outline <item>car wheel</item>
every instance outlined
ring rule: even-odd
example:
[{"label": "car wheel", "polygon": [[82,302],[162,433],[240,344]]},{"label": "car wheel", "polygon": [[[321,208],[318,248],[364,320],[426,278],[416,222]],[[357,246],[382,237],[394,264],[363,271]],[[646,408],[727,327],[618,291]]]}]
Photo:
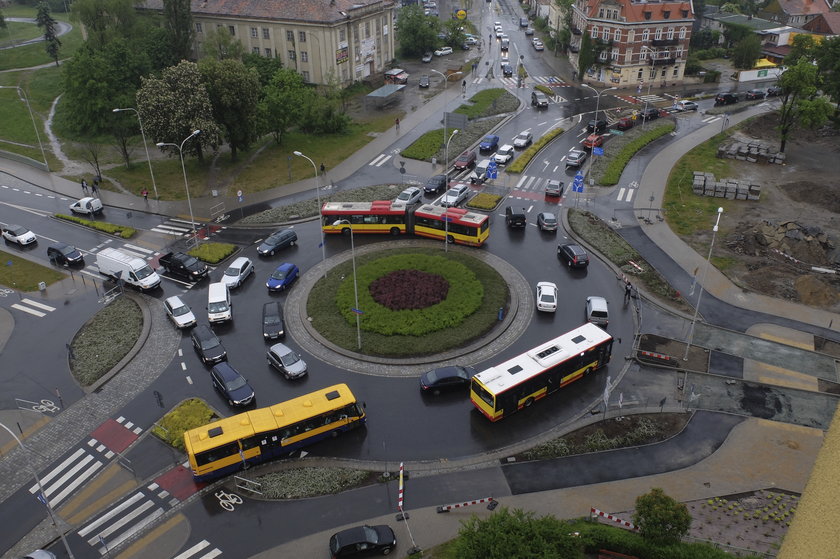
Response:
[{"label": "car wheel", "polygon": [[272,250],[269,252],[269,256],[274,256],[275,252],[276,251]]},{"label": "car wheel", "polygon": [[393,550],[389,547],[383,548],[382,555],[386,555],[390,554],[391,550]]}]

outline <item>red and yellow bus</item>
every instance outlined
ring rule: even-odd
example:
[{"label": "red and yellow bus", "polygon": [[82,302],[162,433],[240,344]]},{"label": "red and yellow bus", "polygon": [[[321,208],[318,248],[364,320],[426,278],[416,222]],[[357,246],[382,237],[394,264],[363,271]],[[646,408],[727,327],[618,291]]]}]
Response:
[{"label": "red and yellow bus", "polygon": [[604,366],[610,361],[613,338],[607,332],[591,323],[587,323],[575,329],[496,366],[480,372],[471,379],[470,400],[482,414],[492,421],[496,421],[532,404],[552,392],[591,373]]},{"label": "red and yellow bus", "polygon": [[489,216],[464,209],[451,207],[447,208],[428,204],[408,207],[388,201],[376,201],[372,202],[327,202],[322,207],[322,226],[324,233],[341,233],[347,235],[351,230],[355,233],[375,233],[396,235],[411,234],[473,246],[482,246],[489,236]]}]

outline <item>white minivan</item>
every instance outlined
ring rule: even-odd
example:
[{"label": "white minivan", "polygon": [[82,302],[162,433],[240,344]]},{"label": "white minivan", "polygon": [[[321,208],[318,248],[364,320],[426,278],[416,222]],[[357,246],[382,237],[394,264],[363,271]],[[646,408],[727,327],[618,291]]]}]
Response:
[{"label": "white minivan", "polygon": [[232,320],[232,304],[228,287],[223,281],[209,284],[208,297],[208,303],[207,307],[208,319],[210,323],[217,323]]}]

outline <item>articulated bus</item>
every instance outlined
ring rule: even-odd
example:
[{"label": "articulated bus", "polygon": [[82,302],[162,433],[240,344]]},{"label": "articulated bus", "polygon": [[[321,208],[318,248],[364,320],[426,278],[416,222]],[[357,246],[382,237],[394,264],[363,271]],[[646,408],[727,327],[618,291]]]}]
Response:
[{"label": "articulated bus", "polygon": [[185,445],[194,479],[198,481],[207,481],[244,468],[248,464],[255,464],[287,455],[296,450],[328,437],[361,425],[366,421],[366,413],[346,384],[338,384],[273,406],[257,409],[219,420],[184,433]]},{"label": "articulated bus", "polygon": [[489,216],[459,208],[435,206],[430,204],[408,207],[388,201],[375,201],[373,202],[327,202],[322,207],[322,226],[324,233],[335,233],[350,234],[351,228],[354,233],[376,233],[398,235],[407,233],[450,242],[480,247],[489,238]]},{"label": "articulated bus", "polygon": [[534,348],[499,365],[483,371],[474,376],[471,381],[470,398],[474,406],[491,421],[496,421],[530,405],[550,393],[606,365],[610,361],[613,338],[601,328],[589,322],[582,326]]}]

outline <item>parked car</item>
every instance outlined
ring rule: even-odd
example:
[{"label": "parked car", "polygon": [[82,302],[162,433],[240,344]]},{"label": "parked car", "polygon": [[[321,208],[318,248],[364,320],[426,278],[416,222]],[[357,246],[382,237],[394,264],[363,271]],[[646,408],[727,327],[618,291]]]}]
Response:
[{"label": "parked car", "polygon": [[477,156],[475,151],[471,150],[463,152],[455,161],[454,164],[454,168],[457,170],[462,170],[474,167],[476,163]]},{"label": "parked car", "polygon": [[593,119],[588,122],[587,127],[587,132],[592,133],[600,133],[607,129],[607,122],[601,119],[595,120]]},{"label": "parked car", "polygon": [[237,257],[225,271],[222,280],[230,289],[238,287],[254,272],[254,266],[250,259],[243,257]]},{"label": "parked car", "polygon": [[550,212],[540,212],[537,217],[537,225],[540,231],[547,231],[556,232],[558,227],[558,222],[557,218],[555,214]]},{"label": "parked car", "polygon": [[333,559],[352,557],[361,557],[376,554],[386,555],[391,552],[396,545],[396,538],[392,529],[386,525],[378,525],[374,526],[364,525],[343,530],[331,536],[329,542],[329,550]]},{"label": "parked car", "polygon": [[557,251],[558,258],[565,261],[569,268],[577,267],[578,268],[584,268],[588,266],[589,262],[589,257],[585,250],[577,244],[565,244],[558,246]]},{"label": "parked car", "polygon": [[505,209],[505,220],[508,227],[524,228],[526,225],[526,212],[525,208],[517,206],[507,206]]},{"label": "parked car", "polygon": [[424,373],[420,378],[420,388],[423,393],[431,393],[436,395],[444,391],[461,389],[465,389],[469,386],[471,379],[477,372],[474,368],[470,367],[456,366],[448,366],[431,370]]},{"label": "parked car", "polygon": [[85,197],[69,205],[72,213],[84,215],[90,217],[101,214],[103,210],[103,204],[99,198],[91,197]]},{"label": "parked car", "polygon": [[286,262],[279,265],[270,276],[266,282],[266,286],[270,292],[281,291],[286,289],[292,285],[298,278],[299,274],[299,269],[295,264]]},{"label": "parked car", "polygon": [[595,147],[603,146],[603,136],[598,134],[590,134],[584,139],[582,143],[585,148],[591,149]]},{"label": "parked car", "polygon": [[627,117],[622,117],[614,124],[614,128],[618,130],[624,131],[629,129],[634,126],[634,122],[631,118]]},{"label": "parked car", "polygon": [[759,89],[749,89],[745,94],[745,100],[760,100],[766,98],[766,91]]},{"label": "parked car", "polygon": [[438,174],[440,175],[435,175],[429,178],[426,182],[423,189],[426,194],[437,193],[446,188],[448,180],[446,175],[442,174]]},{"label": "parked car", "polygon": [[301,378],[307,374],[307,364],[298,354],[282,343],[278,343],[271,346],[267,353],[267,362],[276,369],[288,379]]},{"label": "parked car", "polygon": [[479,145],[479,151],[482,152],[495,150],[498,146],[499,142],[499,136],[495,135],[486,135]]},{"label": "parked car", "polygon": [[590,296],[586,298],[585,314],[586,320],[603,328],[607,328],[609,321],[608,304],[605,298],[597,296]]},{"label": "parked car", "polygon": [[255,395],[253,388],[249,385],[247,380],[233,367],[227,361],[216,365],[212,368],[210,374],[212,383],[214,387],[227,401],[230,406],[246,406],[253,402]]},{"label": "parked car", "polygon": [[504,77],[509,77],[513,76],[514,70],[513,72],[513,67],[509,64],[503,64],[502,67],[502,72]]},{"label": "parked car", "polygon": [[660,117],[659,109],[655,107],[649,107],[639,112],[639,117],[644,121],[654,120]]},{"label": "parked car", "polygon": [[433,60],[433,56],[432,52],[425,52],[420,60],[424,63],[429,63]]},{"label": "parked car", "polygon": [[469,45],[476,45],[478,44],[478,40],[475,36],[471,35],[465,35],[465,43]]},{"label": "parked car", "polygon": [[166,314],[170,318],[177,328],[188,328],[196,324],[196,317],[189,307],[177,296],[171,296],[164,301],[164,305]]},{"label": "parked car", "polygon": [[733,104],[738,102],[738,98],[736,94],[730,93],[724,93],[716,95],[714,105],[716,106]]},{"label": "parked car", "polygon": [[547,108],[549,104],[548,98],[543,92],[539,91],[534,91],[531,95],[531,105],[540,108]]},{"label": "parked car", "polygon": [[285,326],[282,308],[279,302],[275,301],[271,301],[263,305],[262,319],[263,335],[265,340],[271,340],[285,337]]},{"label": "parked car", "polygon": [[513,144],[515,148],[525,148],[531,145],[533,138],[533,134],[529,131],[523,131],[518,134],[514,139]]},{"label": "parked car", "polygon": [[564,182],[554,179],[549,179],[546,183],[544,189],[546,196],[554,196],[558,197],[562,195],[564,188]]},{"label": "parked car", "polygon": [[66,266],[81,265],[85,264],[83,254],[75,247],[61,242],[57,242],[48,247],[47,254],[50,261],[58,265]]},{"label": "parked car", "polygon": [[781,86],[772,86],[768,88],[767,93],[767,97],[776,96],[778,96],[783,94],[783,90]]},{"label": "parked car", "polygon": [[572,149],[566,157],[565,162],[566,167],[581,167],[585,161],[588,155],[586,151],[581,150],[577,149]]},{"label": "parked car", "polygon": [[167,273],[180,277],[188,281],[198,281],[206,277],[210,271],[207,265],[190,255],[179,252],[169,252],[159,258],[158,263],[161,268]]},{"label": "parked car", "polygon": [[418,86],[421,88],[428,88],[430,85],[430,79],[428,75],[421,75],[418,82]]},{"label": "parked car", "polygon": [[674,109],[681,111],[697,111],[699,107],[697,103],[693,101],[683,100],[684,101],[679,101],[674,104]]},{"label": "parked car", "polygon": [[453,53],[453,49],[452,48],[447,46],[448,47],[442,47],[434,51],[434,55],[439,57],[452,54]]},{"label": "parked car", "polygon": [[195,350],[204,365],[221,362],[227,358],[226,351],[220,340],[213,332],[208,325],[198,325],[191,331],[191,340]]},{"label": "parked car", "polygon": [[545,312],[555,312],[557,308],[557,285],[551,282],[538,282],[536,289],[536,298],[537,310]]},{"label": "parked car", "polygon": [[8,242],[16,243],[21,246],[26,246],[37,242],[37,238],[34,233],[24,227],[17,225],[11,224],[2,228],[2,237]]},{"label": "parked car", "polygon": [[499,148],[493,158],[498,164],[506,165],[514,156],[515,153],[514,146],[509,144],[505,144]]},{"label": "parked car", "polygon": [[270,235],[258,246],[257,251],[261,256],[272,256],[279,250],[289,247],[294,246],[298,239],[297,234],[293,229],[285,229],[274,232]]},{"label": "parked car", "polygon": [[448,190],[439,203],[445,207],[452,207],[456,206],[465,200],[469,194],[470,190],[469,186],[465,184],[457,184]]}]

